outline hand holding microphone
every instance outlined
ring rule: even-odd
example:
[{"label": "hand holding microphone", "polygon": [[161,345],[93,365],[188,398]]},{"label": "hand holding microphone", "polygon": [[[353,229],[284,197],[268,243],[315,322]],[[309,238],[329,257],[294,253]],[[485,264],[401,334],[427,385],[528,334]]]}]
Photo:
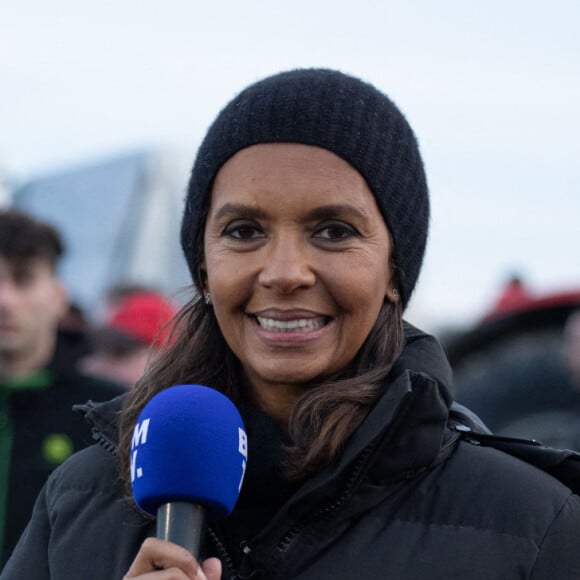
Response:
[{"label": "hand holding microphone", "polygon": [[194,580],[220,580],[222,569],[221,562],[216,558],[209,558],[200,564],[191,553],[178,545],[154,538],[148,538],[142,545],[140,550],[123,580],[135,580],[139,578],[150,579],[158,576],[163,577],[164,572],[172,571],[172,578],[177,578],[177,570],[181,573],[183,578]]},{"label": "hand holding microphone", "polygon": [[[195,557],[191,558],[183,551],[154,540],[145,541],[126,578],[175,565],[187,573],[186,578],[196,569],[205,520],[223,519],[231,513],[237,500],[245,471],[247,456],[247,439],[243,423],[238,411],[229,399],[214,389],[198,385],[181,385],[166,389],[154,396],[143,409],[135,427],[131,448],[131,478],[134,497],[139,509],[157,517],[157,538],[177,544]],[[214,576],[215,564],[208,560],[208,573],[218,579],[221,572]]]}]

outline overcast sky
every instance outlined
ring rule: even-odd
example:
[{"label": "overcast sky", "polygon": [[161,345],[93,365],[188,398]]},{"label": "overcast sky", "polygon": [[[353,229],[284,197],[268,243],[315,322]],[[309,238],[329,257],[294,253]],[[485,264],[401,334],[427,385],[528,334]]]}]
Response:
[{"label": "overcast sky", "polygon": [[193,157],[204,131],[225,102],[249,82],[283,69],[305,66],[329,66],[366,79],[391,96],[407,116],[420,141],[432,194],[432,227],[425,267],[409,313],[427,326],[473,321],[492,299],[503,278],[517,269],[537,292],[580,286],[580,161],[580,2],[576,0],[487,0],[483,2],[444,0],[260,1],[120,0],[91,3],[74,0],[0,0],[0,167],[5,180],[26,179],[142,147],[173,147]]}]

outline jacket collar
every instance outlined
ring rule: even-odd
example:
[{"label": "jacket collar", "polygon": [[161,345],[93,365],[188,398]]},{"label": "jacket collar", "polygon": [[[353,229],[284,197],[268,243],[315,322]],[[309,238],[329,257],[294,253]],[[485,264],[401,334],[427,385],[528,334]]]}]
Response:
[{"label": "jacket collar", "polygon": [[409,473],[428,468],[438,461],[446,440],[450,437],[447,427],[452,400],[450,392],[452,377],[452,371],[441,345],[435,338],[406,323],[405,328],[406,346],[392,370],[382,398],[377,403],[362,426],[366,433],[362,440],[376,441],[372,470],[373,479],[381,481],[402,477]]},{"label": "jacket collar", "polygon": [[408,470],[428,466],[437,458],[445,432],[452,400],[450,389],[452,371],[442,348],[436,339],[405,322],[405,347],[387,379],[382,395],[350,440],[336,468],[345,468],[371,443],[375,447],[373,469],[381,479]]},{"label": "jacket collar", "polygon": [[119,417],[128,393],[124,393],[108,401],[96,403],[90,400],[84,404],[74,405],[73,410],[80,413],[91,426],[93,438],[101,444],[112,453],[116,453],[119,439],[118,427]]}]

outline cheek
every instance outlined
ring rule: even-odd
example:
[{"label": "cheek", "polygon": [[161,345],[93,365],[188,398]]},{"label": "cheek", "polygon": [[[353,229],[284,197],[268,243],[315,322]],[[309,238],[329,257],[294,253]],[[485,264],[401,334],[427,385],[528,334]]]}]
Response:
[{"label": "cheek", "polygon": [[211,294],[213,304],[219,308],[222,304],[225,306],[242,303],[247,297],[252,288],[255,281],[255,274],[256,266],[251,261],[214,248],[210,248],[207,252],[205,263],[205,270],[207,278],[207,287]]},{"label": "cheek", "polygon": [[372,267],[362,269],[352,268],[348,274],[345,268],[342,280],[335,280],[333,285],[334,289],[333,296],[343,314],[343,338],[351,342],[363,342],[375,323],[385,299],[385,295],[387,290],[388,270],[380,267],[377,263],[373,262]]},{"label": "cheek", "polygon": [[349,305],[350,309],[362,312],[369,310],[375,310],[380,307],[387,293],[390,277],[389,269],[379,260],[357,261],[351,261],[332,271],[328,277],[328,286],[334,288],[338,300]]},{"label": "cheek", "polygon": [[32,308],[40,319],[55,323],[59,321],[65,314],[67,305],[62,293],[51,286],[40,291],[35,292],[31,299],[31,304]]},{"label": "cheek", "polygon": [[242,304],[250,286],[246,277],[241,272],[232,270],[231,268],[218,268],[214,271],[219,273],[212,276],[210,270],[208,270],[207,284],[211,297],[214,309],[229,309],[234,306]]},{"label": "cheek", "polygon": [[212,308],[222,333],[232,348],[232,340],[236,341],[243,331],[244,313],[245,306],[252,294],[252,284],[242,275],[229,269],[218,269],[213,271],[220,273],[212,276],[208,268],[208,289],[211,294]]}]

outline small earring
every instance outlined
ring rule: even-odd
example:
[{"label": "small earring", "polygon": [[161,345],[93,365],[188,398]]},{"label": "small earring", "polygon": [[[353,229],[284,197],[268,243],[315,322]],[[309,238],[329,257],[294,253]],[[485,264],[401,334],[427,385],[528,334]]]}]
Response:
[{"label": "small earring", "polygon": [[394,288],[392,291],[393,300],[391,301],[396,302],[398,301],[400,296],[399,291],[398,289]]},{"label": "small earring", "polygon": [[204,298],[206,306],[211,304],[211,295],[209,292],[205,292],[207,293],[204,293]]}]

